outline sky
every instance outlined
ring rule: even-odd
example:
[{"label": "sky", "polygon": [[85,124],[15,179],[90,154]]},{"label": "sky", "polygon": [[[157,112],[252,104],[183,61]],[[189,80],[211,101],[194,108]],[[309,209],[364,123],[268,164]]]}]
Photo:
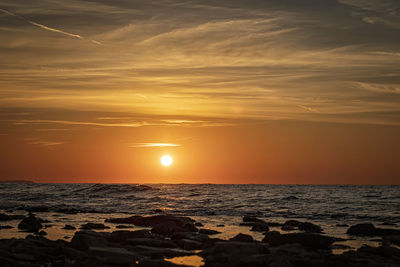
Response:
[{"label": "sky", "polygon": [[[38,182],[161,183],[372,184],[400,184],[400,3],[396,0],[201,0],[184,1],[180,0],[139,1],[133,0],[2,0],[0,7],[0,180],[28,179]],[[160,157],[165,154],[171,155],[175,162],[169,167],[162,167]]]}]

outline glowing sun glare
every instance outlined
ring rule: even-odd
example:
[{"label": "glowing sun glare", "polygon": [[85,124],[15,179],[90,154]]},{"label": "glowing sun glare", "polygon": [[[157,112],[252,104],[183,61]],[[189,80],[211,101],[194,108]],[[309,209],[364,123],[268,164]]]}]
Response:
[{"label": "glowing sun glare", "polygon": [[173,162],[173,158],[169,155],[163,155],[160,160],[161,164],[166,167],[170,166]]}]

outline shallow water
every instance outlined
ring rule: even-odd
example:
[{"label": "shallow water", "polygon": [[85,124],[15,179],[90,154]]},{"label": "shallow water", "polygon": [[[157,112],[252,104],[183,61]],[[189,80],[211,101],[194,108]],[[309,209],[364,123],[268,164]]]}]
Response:
[{"label": "shallow water", "polygon": [[[75,231],[61,229],[66,223],[78,227],[87,222],[98,222],[103,223],[106,218],[133,215],[147,215],[163,212],[178,215],[189,216],[204,224],[204,227],[223,232],[215,236],[224,239],[231,238],[240,232],[250,234],[257,240],[261,240],[264,236],[260,233],[251,232],[249,227],[238,226],[244,215],[253,215],[270,222],[285,222],[288,218],[314,222],[322,227],[327,235],[349,238],[346,234],[347,227],[338,227],[337,223],[351,225],[357,223],[370,222],[379,227],[383,223],[390,223],[390,228],[400,228],[400,186],[308,185],[214,185],[210,184],[194,185],[183,184],[177,185],[155,184],[143,186],[123,184],[119,185],[89,184],[8,184],[0,184],[0,211],[10,214],[25,214],[31,210],[40,217],[50,221],[45,229],[48,238],[70,240]],[[25,237],[26,233],[18,232],[17,225],[19,220],[1,223],[1,225],[14,225],[14,229],[0,229],[0,238]],[[358,238],[344,242],[355,249],[363,244],[378,245],[374,238]],[[117,225],[104,223],[111,228],[104,231],[114,231]],[[282,231],[278,227],[271,230]],[[224,227],[216,226],[224,223]]]}]

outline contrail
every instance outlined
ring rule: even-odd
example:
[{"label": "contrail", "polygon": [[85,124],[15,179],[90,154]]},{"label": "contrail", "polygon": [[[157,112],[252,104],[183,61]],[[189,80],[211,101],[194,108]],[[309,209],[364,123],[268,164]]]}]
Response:
[{"label": "contrail", "polygon": [[[82,40],[85,39],[85,38],[77,34],[75,34],[67,32],[54,28],[35,22],[27,19],[26,18],[11,12],[7,10],[3,9],[0,8],[0,11],[11,16],[13,16],[21,19],[29,23],[30,24],[45,30],[57,33],[63,34],[63,35]],[[103,44],[101,42],[94,40],[90,40],[91,42],[95,44],[99,45]]]}]

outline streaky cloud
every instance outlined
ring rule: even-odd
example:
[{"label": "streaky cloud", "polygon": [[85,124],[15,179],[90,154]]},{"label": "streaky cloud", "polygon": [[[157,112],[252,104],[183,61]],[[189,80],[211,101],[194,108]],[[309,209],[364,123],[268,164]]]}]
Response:
[{"label": "streaky cloud", "polygon": [[[74,38],[82,40],[85,39],[85,38],[77,34],[71,33],[58,29],[41,24],[34,21],[29,20],[17,14],[11,12],[7,10],[3,9],[0,8],[0,11],[11,16],[13,16],[23,20],[34,26],[36,26],[42,29],[53,32],[57,33]],[[95,43],[93,44],[101,45],[102,43],[98,41],[94,40],[90,40],[90,42]]]},{"label": "streaky cloud", "polygon": [[180,144],[168,143],[136,143],[129,146],[131,148],[145,148],[162,147],[177,147],[181,146]]}]

